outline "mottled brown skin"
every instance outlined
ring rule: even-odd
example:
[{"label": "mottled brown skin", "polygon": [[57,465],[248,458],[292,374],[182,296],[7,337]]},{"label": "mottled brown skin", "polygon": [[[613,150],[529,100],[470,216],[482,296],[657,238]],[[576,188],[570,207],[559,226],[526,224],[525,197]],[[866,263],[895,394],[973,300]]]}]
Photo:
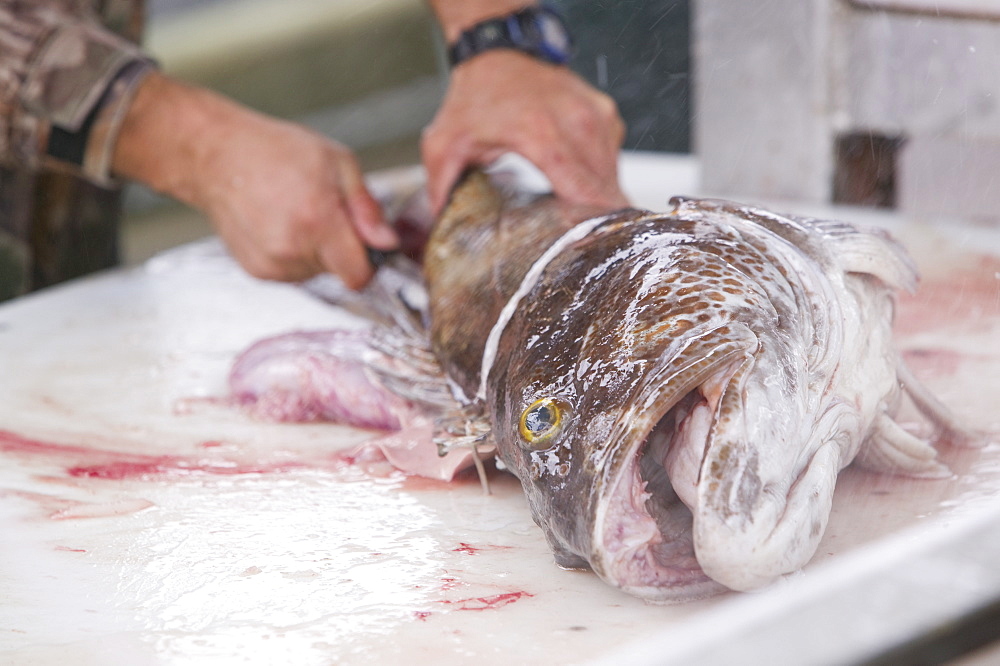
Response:
[{"label": "mottled brown skin", "polygon": [[481,171],[470,171],[454,192],[446,209],[436,224],[427,245],[424,261],[424,270],[429,290],[432,346],[447,373],[471,397],[477,392],[484,344],[494,322],[530,267],[551,243],[576,223],[604,212],[592,206],[568,205],[548,195],[515,200],[503,195]]}]

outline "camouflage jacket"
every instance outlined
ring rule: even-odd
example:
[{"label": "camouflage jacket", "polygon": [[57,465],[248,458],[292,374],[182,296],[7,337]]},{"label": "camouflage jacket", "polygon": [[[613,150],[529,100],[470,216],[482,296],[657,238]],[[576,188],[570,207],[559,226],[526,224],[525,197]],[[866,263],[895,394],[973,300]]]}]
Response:
[{"label": "camouflage jacket", "polygon": [[136,87],[153,65],[136,44],[142,31],[143,0],[0,0],[0,299],[114,264],[117,260],[117,219],[120,191],[110,174],[110,163],[117,132]]}]

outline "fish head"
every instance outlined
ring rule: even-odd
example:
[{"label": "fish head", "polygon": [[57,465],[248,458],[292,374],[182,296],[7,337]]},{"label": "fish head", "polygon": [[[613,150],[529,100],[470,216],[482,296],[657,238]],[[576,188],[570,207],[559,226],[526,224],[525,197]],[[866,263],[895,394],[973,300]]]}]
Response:
[{"label": "fish head", "polygon": [[[691,242],[694,222],[631,210],[602,220],[589,234],[552,251],[543,268],[528,276],[497,343],[485,390],[500,459],[522,482],[535,522],[542,528],[560,566],[570,568],[589,567],[611,584],[650,601],[667,602],[708,596],[722,589],[697,564],[691,534],[693,491],[711,423],[720,417],[723,395],[739,378],[757,346],[757,339],[741,321],[762,297],[745,275],[733,275],[723,258]],[[684,488],[672,486],[670,476],[686,479]]]}]

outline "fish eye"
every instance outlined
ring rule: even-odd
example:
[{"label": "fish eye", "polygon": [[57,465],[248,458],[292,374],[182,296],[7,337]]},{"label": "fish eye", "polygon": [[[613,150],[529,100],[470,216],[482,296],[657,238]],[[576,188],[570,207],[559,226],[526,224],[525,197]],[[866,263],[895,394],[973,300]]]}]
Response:
[{"label": "fish eye", "polygon": [[528,444],[535,446],[546,443],[558,431],[563,415],[563,410],[557,402],[551,398],[541,398],[530,405],[521,413],[519,429],[522,437]]}]

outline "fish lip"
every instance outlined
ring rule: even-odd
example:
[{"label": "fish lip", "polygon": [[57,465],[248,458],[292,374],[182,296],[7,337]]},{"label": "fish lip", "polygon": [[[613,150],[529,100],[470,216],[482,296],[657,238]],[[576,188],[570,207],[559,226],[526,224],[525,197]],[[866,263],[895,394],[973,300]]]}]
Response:
[{"label": "fish lip", "polygon": [[[692,523],[687,524],[686,537],[691,552],[685,554],[675,553],[673,560],[665,560],[663,548],[667,543],[662,530],[646,504],[648,497],[640,469],[640,461],[650,433],[655,429],[655,425],[630,445],[627,460],[604,495],[605,501],[598,502],[599,509],[595,519],[590,563],[593,570],[608,583],[632,595],[654,603],[677,603],[711,596],[727,589],[706,575],[697,562],[691,541]],[[634,492],[637,486],[643,487],[643,492]]]},{"label": "fish lip", "polygon": [[[596,508],[589,560],[594,571],[608,583],[652,603],[674,603],[712,596],[728,589],[704,573],[697,560],[693,544],[693,516],[677,498],[673,510],[685,509],[687,522],[683,534],[673,533],[673,543],[669,541],[648,506],[647,482],[642,475],[640,464],[658,428],[670,418],[677,418],[670,430],[671,441],[666,450],[673,446],[683,423],[702,404],[709,409],[714,424],[717,403],[733,376],[736,364],[728,354],[711,367],[682,386],[670,385],[669,377],[652,382],[640,391],[638,404],[652,405],[645,415],[628,414],[619,422],[622,434],[605,489],[595,500]],[[675,411],[687,400],[688,413],[680,415]],[[620,541],[615,536],[627,533],[630,538]],[[705,392],[713,397],[705,400]],[[687,546],[688,553],[681,552]]]}]

